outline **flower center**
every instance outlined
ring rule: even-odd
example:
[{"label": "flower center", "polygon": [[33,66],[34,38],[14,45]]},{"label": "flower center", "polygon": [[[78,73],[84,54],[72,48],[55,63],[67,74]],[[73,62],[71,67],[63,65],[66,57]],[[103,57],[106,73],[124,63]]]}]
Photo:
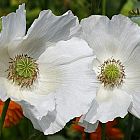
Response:
[{"label": "flower center", "polygon": [[22,87],[31,87],[31,84],[32,86],[34,82],[37,78],[38,72],[39,72],[38,65],[35,60],[27,55],[25,55],[21,54],[23,55],[18,55],[13,59],[11,58],[9,69],[6,71],[10,72],[8,73],[8,77],[7,78]]},{"label": "flower center", "polygon": [[125,73],[124,69],[125,70],[123,65],[122,64],[119,60],[111,59],[109,59],[105,61],[104,62],[101,66],[101,70],[99,75],[97,77],[101,83],[103,83],[105,87],[112,87],[112,88],[116,86],[120,86],[122,84],[125,77]]}]

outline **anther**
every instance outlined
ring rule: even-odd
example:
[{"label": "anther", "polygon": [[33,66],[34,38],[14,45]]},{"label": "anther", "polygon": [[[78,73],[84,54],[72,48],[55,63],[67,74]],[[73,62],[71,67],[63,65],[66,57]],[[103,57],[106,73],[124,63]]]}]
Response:
[{"label": "anther", "polygon": [[37,78],[39,72],[38,65],[34,59],[30,57],[26,54],[23,54],[15,56],[15,58],[10,58],[9,67],[7,71],[8,71],[8,75],[7,77],[8,79],[13,81],[14,83],[18,85],[22,88],[23,87],[27,87],[25,88],[31,87]]},{"label": "anther", "polygon": [[103,84],[104,84],[105,87],[110,87],[112,88],[116,86],[117,87],[121,85],[124,81],[126,75],[125,74],[125,69],[120,60],[116,60],[112,58],[110,59],[109,59],[105,61],[104,62],[101,66],[98,66],[102,68],[100,68],[100,72],[98,76],[97,77],[99,81]]}]

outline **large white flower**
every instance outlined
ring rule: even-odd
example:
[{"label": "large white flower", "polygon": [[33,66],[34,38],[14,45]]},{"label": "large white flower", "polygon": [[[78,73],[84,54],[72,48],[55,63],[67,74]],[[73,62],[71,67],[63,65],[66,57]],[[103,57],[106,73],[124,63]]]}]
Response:
[{"label": "large white flower", "polygon": [[93,59],[92,68],[96,75],[96,81],[98,82],[98,86],[97,90],[93,88],[93,95],[96,91],[96,97],[94,101],[93,99],[92,105],[87,114],[82,117],[81,120],[82,125],[86,128],[84,129],[89,132],[95,129],[99,121],[105,123],[112,120],[117,117],[123,117],[129,112],[140,118],[140,29],[137,24],[133,23],[130,19],[124,16],[120,15],[115,15],[117,16],[113,16],[111,20],[105,16],[91,16],[88,18],[82,20],[81,23],[83,30],[83,37],[88,43],[91,48],[92,48],[96,58]]},{"label": "large white flower", "polygon": [[[26,24],[25,15],[24,4],[18,7],[20,8],[15,12],[17,13],[12,13],[5,17],[2,17],[2,30],[0,36],[0,97],[3,101],[9,98],[20,103],[23,108],[25,116],[27,116],[32,122],[35,128],[42,131],[46,134],[51,134],[56,132],[63,128],[64,126],[69,120],[86,112],[92,99],[94,96],[90,89],[93,85],[90,84],[95,81],[92,77],[92,72],[90,69],[89,64],[92,60],[92,50],[90,49],[85,41],[77,38],[69,39],[73,36],[77,36],[80,32],[80,27],[77,18],[70,11],[61,16],[57,16],[53,15],[51,11],[47,10],[41,12],[38,19],[35,20],[31,27],[25,36]],[[61,40],[69,40],[67,41],[59,41]]]}]

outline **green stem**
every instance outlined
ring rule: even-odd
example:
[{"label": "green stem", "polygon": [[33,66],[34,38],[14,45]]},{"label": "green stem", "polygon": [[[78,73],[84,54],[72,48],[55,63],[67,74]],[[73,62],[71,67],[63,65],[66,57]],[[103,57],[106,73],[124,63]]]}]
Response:
[{"label": "green stem", "polygon": [[125,140],[131,140],[131,134],[133,123],[134,118],[132,114],[129,113],[128,116],[128,123],[125,135]]},{"label": "green stem", "polygon": [[90,133],[85,132],[86,136],[86,140],[90,140]]},{"label": "green stem", "polygon": [[102,0],[102,15],[106,15],[106,0]]},{"label": "green stem", "polygon": [[8,108],[10,101],[10,99],[7,99],[4,104],[4,105],[1,117],[0,122],[0,136],[1,138],[3,126],[5,119]]},{"label": "green stem", "polygon": [[105,131],[106,124],[102,123],[101,126],[102,126],[101,135],[101,140],[106,140],[106,131],[105,133],[106,129]]},{"label": "green stem", "polygon": [[94,13],[95,7],[94,5],[96,5],[96,1],[92,0],[91,1],[91,15],[95,14]]},{"label": "green stem", "polygon": [[30,120],[27,120],[28,124],[28,137],[33,133],[32,124],[31,126]]},{"label": "green stem", "polygon": [[48,136],[45,136],[45,140],[48,140]]}]

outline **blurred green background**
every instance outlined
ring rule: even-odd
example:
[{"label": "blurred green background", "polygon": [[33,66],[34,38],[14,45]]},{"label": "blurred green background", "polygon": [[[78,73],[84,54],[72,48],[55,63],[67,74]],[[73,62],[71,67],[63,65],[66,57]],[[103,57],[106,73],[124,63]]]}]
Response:
[{"label": "blurred green background", "polygon": [[46,9],[51,9],[55,15],[60,15],[64,13],[69,9],[73,11],[73,13],[81,19],[87,17],[92,14],[102,14],[103,10],[102,9],[103,5],[103,1],[107,2],[106,3],[106,14],[109,18],[110,17],[113,15],[121,13],[121,14],[128,15],[130,10],[135,9],[140,7],[140,0],[0,0],[0,16],[6,15],[11,12],[16,10],[17,9],[19,4],[24,3],[26,4],[27,18],[27,26],[28,28],[35,18],[37,18],[40,11]]},{"label": "blurred green background", "polygon": [[[129,16],[129,11],[134,10],[132,9],[140,8],[140,0],[0,0],[0,17],[6,15],[11,12],[15,11],[18,7],[19,4],[24,3],[26,4],[27,23],[27,27],[28,29],[34,20],[34,19],[38,17],[40,11],[46,9],[51,9],[55,15],[60,15],[64,13],[68,10],[72,10],[75,15],[78,16],[79,20],[86,17],[90,16],[92,14],[106,14],[110,19],[113,15],[120,13],[124,15]],[[83,138],[79,132],[73,132],[70,127],[70,124],[66,124],[68,125],[61,131],[54,135],[50,136],[45,136],[41,133],[38,131],[33,129],[31,122],[28,119],[24,118],[19,124],[10,128],[5,128],[3,131],[3,140],[79,140]],[[135,140],[139,140],[140,138],[140,122],[137,118],[133,118],[134,120],[132,134],[132,139]],[[125,133],[125,128],[127,124],[129,122],[127,117],[126,116],[124,120],[119,118],[119,123],[118,127]],[[105,9],[105,13],[104,12]]]}]

